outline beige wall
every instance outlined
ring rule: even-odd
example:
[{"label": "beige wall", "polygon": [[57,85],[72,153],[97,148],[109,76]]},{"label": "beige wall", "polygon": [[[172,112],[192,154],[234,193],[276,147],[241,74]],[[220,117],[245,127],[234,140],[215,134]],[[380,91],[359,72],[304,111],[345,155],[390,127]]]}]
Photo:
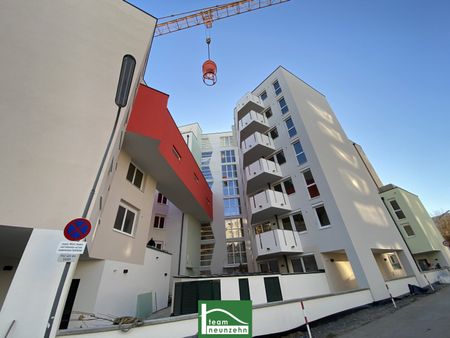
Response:
[{"label": "beige wall", "polygon": [[[143,263],[145,250],[152,221],[153,198],[156,186],[156,182],[148,175],[144,176],[143,188],[139,189],[127,180],[126,177],[129,165],[132,160],[127,153],[121,151],[117,160],[117,168],[114,169],[114,176],[109,191],[108,197],[100,213],[100,223],[96,225],[89,243],[89,255],[94,258],[110,259],[133,263]],[[120,202],[137,210],[137,222],[135,224],[133,233],[130,235],[120,232],[114,229],[114,224]],[[137,167],[139,163],[133,162]]]},{"label": "beige wall", "polygon": [[[71,219],[81,216],[94,180],[113,125],[117,109],[114,99],[123,54],[133,54],[137,61],[133,86],[133,92],[143,74],[156,20],[152,17],[123,1],[115,0],[88,1],[52,0],[33,1],[19,0],[0,1],[0,40],[2,44],[0,71],[2,78],[0,85],[0,131],[2,138],[0,145],[2,161],[0,168],[0,224],[45,228],[62,228]],[[119,125],[123,123],[132,98],[120,118]]]}]

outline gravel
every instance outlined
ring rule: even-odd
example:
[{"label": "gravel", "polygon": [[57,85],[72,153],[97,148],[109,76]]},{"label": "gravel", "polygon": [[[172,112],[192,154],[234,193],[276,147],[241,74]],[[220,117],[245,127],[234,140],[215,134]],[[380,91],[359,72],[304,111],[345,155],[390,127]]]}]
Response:
[{"label": "gravel", "polygon": [[[349,313],[334,315],[310,324],[311,331],[313,338],[333,338],[369,323],[374,320],[388,315],[396,311],[391,301],[387,300],[380,303],[366,306]],[[395,300],[398,309],[405,307],[429,295],[430,294],[423,294],[421,295],[408,295]],[[283,338],[299,338],[308,337],[305,326],[304,330],[281,336]],[[436,285],[433,287],[437,290],[449,286],[447,285]]]}]

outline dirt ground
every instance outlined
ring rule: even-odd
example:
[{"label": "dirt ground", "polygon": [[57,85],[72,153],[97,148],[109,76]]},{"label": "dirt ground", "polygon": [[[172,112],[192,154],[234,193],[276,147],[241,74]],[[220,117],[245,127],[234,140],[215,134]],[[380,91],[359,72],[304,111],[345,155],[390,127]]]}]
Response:
[{"label": "dirt ground", "polygon": [[[392,317],[402,312],[406,313],[406,308],[415,303],[425,303],[425,299],[432,297],[445,297],[445,302],[450,304],[450,289],[449,285],[435,285],[436,292],[420,295],[409,295],[396,300],[397,309],[395,309],[391,301],[384,302],[381,304],[369,305],[353,312],[318,321],[310,324],[312,335],[313,338],[320,338],[349,337],[355,338],[358,337],[368,337],[373,333],[374,338],[383,336],[377,327],[386,326],[381,322],[385,319]],[[282,338],[299,338],[308,337],[306,332],[299,331],[290,334],[282,336]],[[415,307],[422,313],[423,309],[419,307],[415,306],[411,308],[409,312],[413,312]],[[379,326],[374,326],[373,323],[380,321]],[[397,329],[401,323],[396,322]],[[410,313],[409,317],[414,316],[414,313]],[[398,334],[391,333],[398,338]],[[372,324],[373,328],[368,325]],[[429,298],[428,302],[432,301]],[[409,337],[416,337],[415,335]]]}]

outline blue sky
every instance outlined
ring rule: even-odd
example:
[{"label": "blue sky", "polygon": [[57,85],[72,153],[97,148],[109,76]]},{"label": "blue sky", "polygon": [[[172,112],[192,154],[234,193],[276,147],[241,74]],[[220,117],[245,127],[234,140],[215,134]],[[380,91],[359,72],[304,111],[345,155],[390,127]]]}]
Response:
[{"label": "blue sky", "polygon": [[[393,183],[418,195],[429,212],[450,210],[450,0],[423,1],[413,0],[292,0],[286,3],[214,22],[211,32],[211,58],[218,64],[218,83],[213,87],[204,86],[201,77],[201,65],[207,58],[205,39],[205,28],[201,26],[155,38],[153,42],[145,79],[149,85],[170,95],[169,108],[177,124],[181,125],[198,121],[205,132],[229,131],[232,122],[232,112],[237,99],[254,88],[280,64],[326,95],[329,102],[350,139],[361,144],[384,183]],[[202,0],[166,1],[133,0],[132,3],[156,17],[160,17],[227,2]]]}]

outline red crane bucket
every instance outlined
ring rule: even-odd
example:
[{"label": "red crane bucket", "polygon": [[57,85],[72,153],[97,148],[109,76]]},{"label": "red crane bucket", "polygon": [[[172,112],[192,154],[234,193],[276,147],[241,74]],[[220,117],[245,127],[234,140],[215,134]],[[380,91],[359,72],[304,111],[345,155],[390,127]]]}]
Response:
[{"label": "red crane bucket", "polygon": [[206,85],[211,86],[215,84],[217,80],[217,76],[216,75],[217,71],[217,67],[215,63],[211,60],[206,60],[208,61],[205,61],[202,67],[203,75],[203,81]]}]

